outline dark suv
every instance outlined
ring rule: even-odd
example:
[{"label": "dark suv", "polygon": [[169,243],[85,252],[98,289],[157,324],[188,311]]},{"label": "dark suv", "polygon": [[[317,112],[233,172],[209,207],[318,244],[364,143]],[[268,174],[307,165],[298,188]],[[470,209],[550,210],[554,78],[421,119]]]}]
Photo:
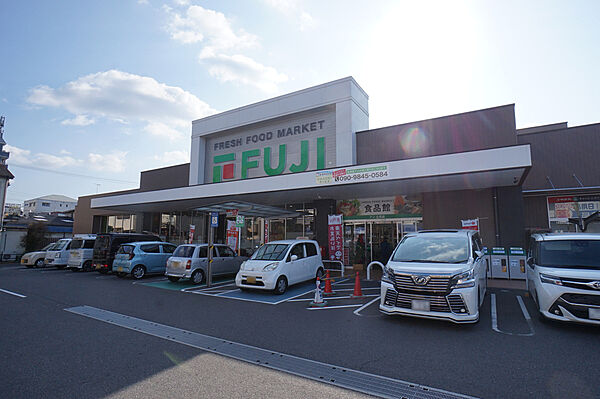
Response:
[{"label": "dark suv", "polygon": [[93,251],[92,268],[102,273],[107,273],[112,270],[112,264],[119,246],[126,243],[144,241],[161,241],[158,236],[151,234],[129,233],[102,233],[97,235]]}]

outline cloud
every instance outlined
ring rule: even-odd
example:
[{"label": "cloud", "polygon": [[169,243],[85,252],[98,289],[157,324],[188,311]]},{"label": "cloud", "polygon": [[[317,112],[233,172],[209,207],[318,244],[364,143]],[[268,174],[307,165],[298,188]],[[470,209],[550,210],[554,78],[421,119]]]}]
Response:
[{"label": "cloud", "polygon": [[87,117],[86,115],[77,115],[76,117],[71,119],[67,119],[61,122],[62,125],[79,126],[85,126],[90,125],[95,123],[95,120]]},{"label": "cloud", "polygon": [[68,125],[84,126],[95,120],[86,115],[91,115],[124,124],[140,122],[150,125],[159,123],[177,130],[182,134],[189,134],[191,120],[207,116],[216,112],[211,107],[194,95],[176,86],[169,86],[152,78],[128,73],[116,70],[110,70],[84,76],[57,88],[42,85],[31,89],[27,100],[30,104],[64,109],[77,116],[61,123]]},{"label": "cloud", "polygon": [[190,0],[174,0],[173,3],[180,6],[186,6],[190,4]]},{"label": "cloud", "polygon": [[125,168],[125,158],[128,152],[120,151],[116,151],[106,154],[102,154],[88,153],[88,164],[90,168],[97,171],[118,172],[122,172]]},{"label": "cloud", "polygon": [[300,1],[296,0],[263,0],[264,3],[280,12],[290,18],[295,18],[298,20],[298,24],[301,31],[305,31],[314,27],[315,25],[315,21],[311,14],[301,9],[300,5]]},{"label": "cloud", "polygon": [[7,145],[4,147],[10,154],[9,163],[13,163],[16,165],[30,165],[38,167],[46,167],[52,169],[82,165],[83,161],[70,156],[70,154],[64,150],[60,152],[60,155],[49,154],[45,153],[36,153],[32,154],[30,150],[23,149],[15,146]]},{"label": "cloud", "polygon": [[164,8],[170,15],[170,19],[166,27],[172,39],[185,43],[193,43],[202,42],[208,47],[216,51],[230,49],[236,49],[254,46],[257,42],[256,36],[248,33],[241,29],[234,31],[231,22],[227,19],[223,13],[201,7],[202,6],[194,5],[187,8],[185,14],[174,12],[168,7]]},{"label": "cloud", "polygon": [[160,166],[165,166],[181,164],[190,162],[190,156],[188,151],[183,151],[175,150],[173,151],[168,151],[160,155],[155,155],[154,158],[158,162]]},{"label": "cloud", "polygon": [[184,138],[184,135],[179,131],[163,123],[159,122],[152,122],[147,125],[143,130],[149,133],[154,136],[167,138],[171,140],[182,139]]},{"label": "cloud", "polygon": [[106,154],[101,154],[89,153],[86,159],[81,159],[71,156],[71,153],[65,150],[60,150],[59,155],[43,153],[33,153],[29,150],[9,145],[5,145],[5,149],[10,152],[9,162],[18,165],[32,166],[53,169],[57,169],[75,167],[88,167],[94,170],[112,172],[122,172],[125,168],[125,158],[128,152],[116,151]]},{"label": "cloud", "polygon": [[210,75],[223,82],[239,82],[256,87],[265,92],[272,93],[277,91],[278,84],[287,81],[288,77],[284,73],[279,73],[276,69],[263,65],[244,55],[235,55],[215,54],[208,51],[203,51],[199,56],[199,60],[208,64],[208,70]]}]

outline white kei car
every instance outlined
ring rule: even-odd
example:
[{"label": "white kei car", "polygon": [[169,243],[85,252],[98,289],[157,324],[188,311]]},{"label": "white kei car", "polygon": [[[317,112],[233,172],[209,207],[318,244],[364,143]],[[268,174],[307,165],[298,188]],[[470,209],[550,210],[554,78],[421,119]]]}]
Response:
[{"label": "white kei car", "polygon": [[527,265],[527,286],[538,307],[541,317],[550,319],[600,325],[600,234],[590,233],[579,233],[563,234],[554,233],[550,234],[535,234],[531,237],[528,254]]},{"label": "white kei car", "polygon": [[479,321],[479,308],[483,302],[487,286],[487,268],[478,232],[470,230],[430,230],[406,235],[397,246],[384,269],[381,286],[380,312],[390,315],[401,315],[446,320],[458,323],[473,323]]},{"label": "white kei car", "polygon": [[253,254],[251,258],[242,263],[235,279],[236,286],[243,290],[250,289],[273,290],[275,294],[283,294],[290,285],[310,280],[323,275],[324,269],[318,243],[312,240],[283,240],[266,243]]}]

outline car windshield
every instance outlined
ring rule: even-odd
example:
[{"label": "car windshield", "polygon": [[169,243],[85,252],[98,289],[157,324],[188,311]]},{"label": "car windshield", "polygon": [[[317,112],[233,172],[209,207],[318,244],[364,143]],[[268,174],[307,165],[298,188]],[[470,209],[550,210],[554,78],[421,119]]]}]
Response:
[{"label": "car windshield", "polygon": [[178,247],[177,247],[173,254],[173,257],[177,257],[190,258],[192,257],[195,249],[195,246],[180,246]]},{"label": "car windshield", "polygon": [[401,242],[393,255],[392,261],[401,262],[454,263],[463,263],[468,261],[468,239],[464,236],[434,236],[423,234],[424,235],[409,236],[405,237]]},{"label": "car windshield", "polygon": [[252,257],[251,259],[256,260],[282,260],[284,257],[286,252],[290,245],[284,244],[266,244],[261,247],[258,250]]},{"label": "car windshield", "polygon": [[41,251],[45,251],[52,250],[53,246],[54,248],[55,243],[51,243],[47,245],[40,250]]},{"label": "car windshield", "polygon": [[77,249],[82,248],[83,244],[83,240],[79,239],[74,239],[71,244],[71,249]]},{"label": "car windshield", "polygon": [[545,266],[565,268],[579,268],[600,270],[600,240],[554,240],[550,241],[545,241],[541,242],[538,262],[540,266]]}]

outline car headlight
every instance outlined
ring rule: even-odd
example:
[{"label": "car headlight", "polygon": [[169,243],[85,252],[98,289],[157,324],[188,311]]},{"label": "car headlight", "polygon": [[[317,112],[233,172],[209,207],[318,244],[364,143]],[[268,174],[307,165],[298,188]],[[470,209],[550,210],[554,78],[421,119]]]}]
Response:
[{"label": "car headlight", "polygon": [[266,271],[273,271],[279,266],[279,262],[276,262],[269,264],[264,267],[263,270]]},{"label": "car headlight", "polygon": [[240,270],[245,270],[245,266],[247,262],[245,261],[243,261],[240,265]]},{"label": "car headlight", "polygon": [[394,283],[394,272],[392,268],[387,266],[383,267],[382,281],[392,284]]},{"label": "car headlight", "polygon": [[55,254],[55,258],[60,258],[60,252],[59,252]]},{"label": "car headlight", "polygon": [[475,286],[474,273],[474,269],[459,274],[452,277],[451,282],[451,288],[467,288]]},{"label": "car headlight", "polygon": [[553,276],[544,274],[540,274],[540,279],[542,283],[552,284],[561,286],[563,285],[562,280],[558,277]]}]

